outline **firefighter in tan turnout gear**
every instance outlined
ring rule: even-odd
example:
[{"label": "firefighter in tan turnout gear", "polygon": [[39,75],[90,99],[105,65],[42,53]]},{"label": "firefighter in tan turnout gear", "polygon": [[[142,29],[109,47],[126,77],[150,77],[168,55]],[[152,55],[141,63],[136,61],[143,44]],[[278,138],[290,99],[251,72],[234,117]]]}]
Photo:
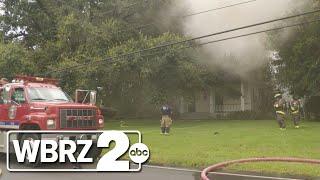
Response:
[{"label": "firefighter in tan turnout gear", "polygon": [[300,107],[300,102],[296,96],[294,95],[292,100],[289,105],[290,105],[290,112],[295,128],[299,129],[300,115],[300,111],[301,105]]},{"label": "firefighter in tan turnout gear", "polygon": [[276,115],[276,119],[278,122],[281,130],[285,130],[286,126],[285,122],[286,114],[286,101],[283,99],[281,94],[277,94],[274,96],[276,100],[275,99],[274,107]]},{"label": "firefighter in tan turnout gear", "polygon": [[167,105],[163,105],[161,108],[162,117],[160,121],[161,122],[160,126],[161,124],[161,134],[163,134],[168,135],[170,131],[170,129],[172,122],[171,115],[172,117],[172,112],[171,108]]}]

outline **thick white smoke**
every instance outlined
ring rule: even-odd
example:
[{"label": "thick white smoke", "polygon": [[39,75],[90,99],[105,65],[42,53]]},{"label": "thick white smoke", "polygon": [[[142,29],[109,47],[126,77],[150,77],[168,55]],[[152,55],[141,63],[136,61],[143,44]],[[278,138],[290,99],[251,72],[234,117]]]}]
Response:
[{"label": "thick white smoke", "polygon": [[[242,26],[286,16],[292,14],[305,10],[302,6],[309,0],[256,0],[256,1],[228,8],[184,18],[184,31],[185,35],[195,37],[216,32],[218,32]],[[266,47],[266,34],[261,34],[242,38],[230,40],[208,45],[203,47],[203,52],[210,57],[206,59],[206,63],[212,64],[214,66],[218,66],[227,70],[244,76],[247,72],[255,69],[266,63],[266,57],[268,49]],[[178,11],[179,7],[185,8],[189,11],[184,14],[190,14],[199,12],[218,7],[220,7],[247,1],[249,0],[180,0],[178,5],[171,10],[171,12]],[[203,42],[248,33],[255,31],[267,29],[273,27],[279,26],[295,21],[293,20],[289,21],[284,21],[242,30],[208,38],[201,40]]]}]

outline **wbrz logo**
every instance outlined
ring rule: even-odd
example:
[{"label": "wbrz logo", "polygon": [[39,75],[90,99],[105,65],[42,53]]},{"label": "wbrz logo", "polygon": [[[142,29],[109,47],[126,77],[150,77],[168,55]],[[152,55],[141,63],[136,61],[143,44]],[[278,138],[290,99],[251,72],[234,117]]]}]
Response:
[{"label": "wbrz logo", "polygon": [[[62,140],[58,141],[50,140],[34,140],[32,141],[28,140],[24,140],[22,144],[22,148],[21,148],[18,140],[13,140],[13,144],[17,159],[18,163],[24,163],[26,159],[31,163],[35,163],[40,150],[40,161],[44,163],[53,162],[66,162],[66,156],[70,162],[77,162],[82,163],[87,162],[93,162],[93,158],[87,158],[85,157],[90,149],[92,145],[92,140],[77,140],[76,142],[71,140]],[[75,158],[74,154],[76,153],[78,145],[83,145],[83,147],[79,154]]]},{"label": "wbrz logo", "polygon": [[[96,136],[85,134],[80,134],[79,132],[65,131],[36,131],[32,132],[28,131],[27,132],[21,131],[10,131],[8,134],[8,152],[10,152],[9,147],[9,141],[13,146],[14,154],[19,163],[26,163],[30,164],[35,163],[62,163],[66,162],[77,163],[95,163],[101,152],[105,148],[111,148],[106,154],[101,154],[101,158],[97,162],[96,169],[82,169],[82,171],[137,171],[141,169],[141,164],[147,161],[150,155],[150,152],[147,146],[141,142],[142,138],[140,132],[136,131],[90,131]],[[126,133],[137,134],[139,135],[139,142],[131,145],[128,137]],[[10,134],[16,134],[18,137],[22,134],[30,134],[26,139],[10,139]],[[130,162],[138,165],[137,169],[131,169]],[[18,169],[10,169],[10,165],[9,160],[7,160],[8,166],[8,170],[13,171],[18,171]],[[56,140],[52,140],[52,133],[58,134]],[[66,170],[64,167],[59,169],[46,169],[52,171]],[[126,154],[128,153],[130,160],[121,157]],[[22,169],[28,171],[37,171],[37,169]],[[112,142],[116,143],[115,146],[110,147]],[[49,133],[51,138],[45,138]],[[74,171],[74,169],[69,169],[67,170]],[[64,134],[71,133],[67,136]],[[84,131],[81,133],[89,133]],[[84,139],[81,137],[87,137]],[[42,166],[41,170],[44,170]]]}]

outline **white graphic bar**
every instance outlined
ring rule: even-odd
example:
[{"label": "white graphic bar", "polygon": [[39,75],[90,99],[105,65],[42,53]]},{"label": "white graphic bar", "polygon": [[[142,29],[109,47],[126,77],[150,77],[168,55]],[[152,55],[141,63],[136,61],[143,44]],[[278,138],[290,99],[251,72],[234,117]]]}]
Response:
[{"label": "white graphic bar", "polygon": [[[96,169],[46,169],[28,168],[27,166],[21,165],[27,168],[23,169],[10,168],[10,162],[9,153],[10,147],[9,149],[10,143],[10,135],[12,134],[23,133],[27,133],[48,134],[87,134],[100,133],[113,131],[117,131],[122,132],[126,134],[137,134],[138,136],[138,143],[142,143],[142,137],[140,131],[136,130],[71,130],[61,131],[63,130],[57,131],[51,130],[47,131],[37,130],[11,130],[13,131],[8,131],[7,136],[7,155],[6,153],[7,159],[6,157],[7,165],[7,170],[11,172],[100,172]],[[137,165],[137,169],[130,169],[126,172],[137,172],[141,171],[142,167],[142,163],[135,163],[133,164]],[[111,171],[100,171],[103,172],[113,172]],[[134,163],[132,162],[130,161],[130,163]]]}]

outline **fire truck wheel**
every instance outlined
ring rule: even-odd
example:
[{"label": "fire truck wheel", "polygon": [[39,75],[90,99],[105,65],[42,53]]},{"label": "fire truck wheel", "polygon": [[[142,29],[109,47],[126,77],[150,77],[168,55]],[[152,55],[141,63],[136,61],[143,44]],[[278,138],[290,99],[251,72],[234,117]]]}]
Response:
[{"label": "fire truck wheel", "polygon": [[[40,135],[36,134],[31,134],[27,133],[29,134],[22,134],[20,139],[20,143],[21,145],[24,141],[25,140],[29,140],[31,147],[31,149],[35,140],[41,140]],[[26,166],[35,167],[39,165],[40,163],[40,150],[39,148],[38,155],[35,162],[30,162],[29,159],[28,155],[26,155],[26,158],[24,163]]]}]

